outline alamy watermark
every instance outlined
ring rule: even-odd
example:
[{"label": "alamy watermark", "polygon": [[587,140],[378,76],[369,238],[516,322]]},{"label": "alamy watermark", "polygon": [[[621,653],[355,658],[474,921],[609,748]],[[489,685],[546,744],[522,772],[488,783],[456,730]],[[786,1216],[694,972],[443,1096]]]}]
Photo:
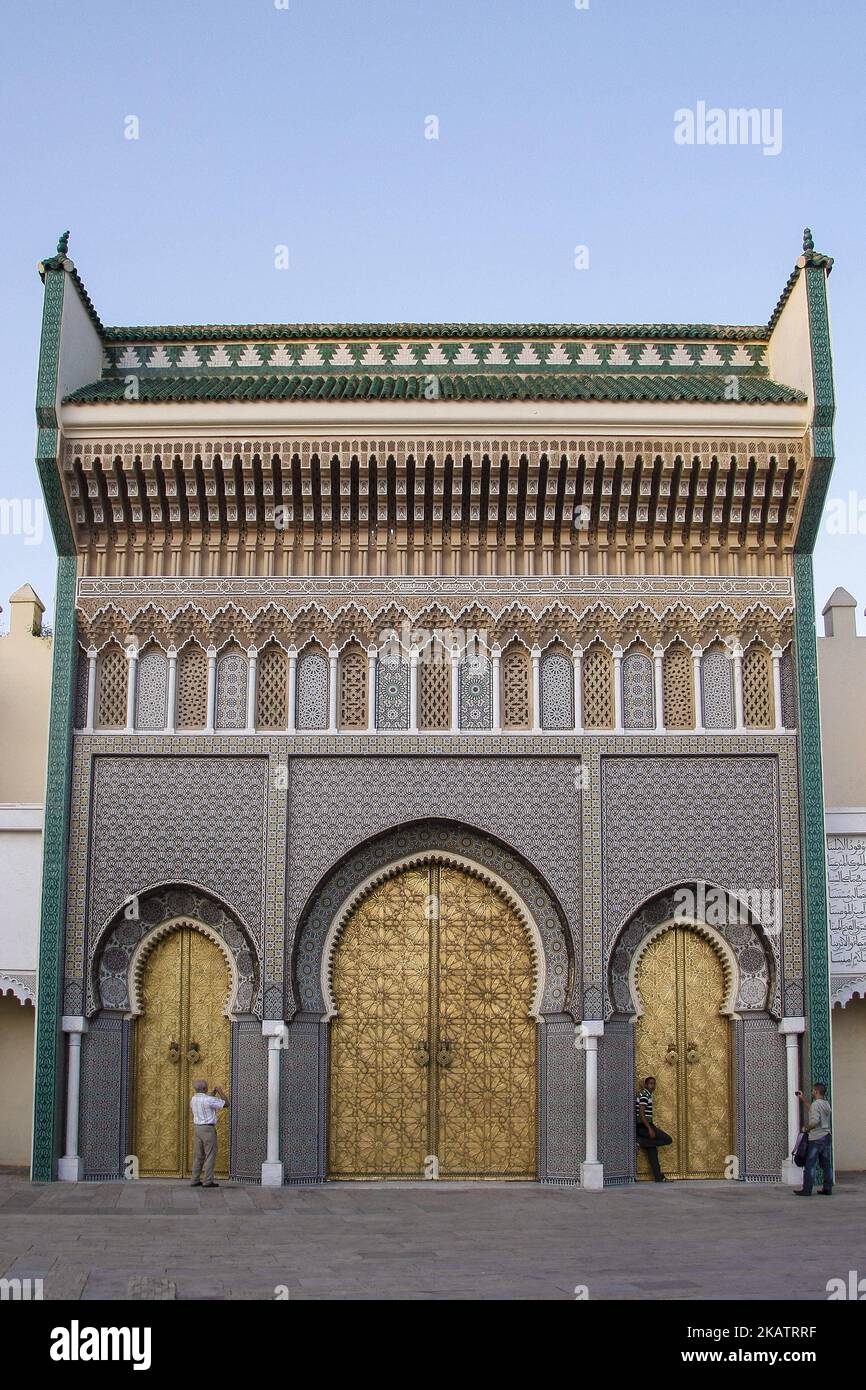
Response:
[{"label": "alamy watermark", "polygon": [[716,146],[731,145],[760,147],[764,155],[777,156],[782,150],[782,108],[731,108],[709,107],[704,100],[699,100],[694,108],[679,108],[674,113],[674,142],[679,145],[705,145]]}]

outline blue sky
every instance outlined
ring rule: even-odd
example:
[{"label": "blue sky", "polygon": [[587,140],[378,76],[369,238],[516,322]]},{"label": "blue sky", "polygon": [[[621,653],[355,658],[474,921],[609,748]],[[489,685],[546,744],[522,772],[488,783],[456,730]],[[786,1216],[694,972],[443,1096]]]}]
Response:
[{"label": "blue sky", "polygon": [[[586,10],[569,0],[287,0],[167,0],[60,3],[33,0],[5,11],[0,127],[2,313],[0,343],[5,445],[0,497],[36,497],[33,408],[41,303],[36,261],[53,252],[59,231],[71,227],[70,252],[105,323],[393,320],[766,322],[800,249],[803,226],[837,262],[829,281],[837,390],[837,463],[830,496],[862,506],[864,534],[821,535],[816,554],[817,606],[841,583],[866,604],[866,488],[862,482],[866,416],[858,407],[864,352],[864,64],[866,7],[849,0],[737,0],[713,4],[690,0],[590,0]],[[681,146],[674,143],[674,112],[703,100],[710,106],[782,109],[782,148],[774,157],[753,146]],[[54,552],[48,533],[40,546],[0,534],[0,604],[26,579],[52,607]],[[290,269],[274,269],[274,247],[288,245]],[[574,270],[574,246],[589,247],[589,269]],[[139,140],[123,138],[129,115],[139,118]],[[425,119],[438,117],[439,139],[425,139]]]}]

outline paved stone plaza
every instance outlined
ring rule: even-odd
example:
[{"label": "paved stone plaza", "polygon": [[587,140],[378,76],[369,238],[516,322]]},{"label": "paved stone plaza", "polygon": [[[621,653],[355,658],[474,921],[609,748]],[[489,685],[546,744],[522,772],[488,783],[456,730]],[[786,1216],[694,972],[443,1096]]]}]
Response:
[{"label": "paved stone plaza", "polygon": [[576,1285],[587,1285],[590,1299],[753,1299],[824,1300],[828,1279],[866,1271],[866,1174],[845,1176],[833,1197],[796,1201],[782,1185],[733,1185],[722,1182],[635,1186],[596,1193],[526,1184],[351,1184],[282,1189],[227,1185],[208,1193],[171,1182],[31,1185],[23,1176],[0,1175],[0,1270],[5,1277],[43,1277],[45,1299],[111,1299],[167,1297],[182,1299],[271,1299],[280,1284],[292,1299],[573,1299]]}]

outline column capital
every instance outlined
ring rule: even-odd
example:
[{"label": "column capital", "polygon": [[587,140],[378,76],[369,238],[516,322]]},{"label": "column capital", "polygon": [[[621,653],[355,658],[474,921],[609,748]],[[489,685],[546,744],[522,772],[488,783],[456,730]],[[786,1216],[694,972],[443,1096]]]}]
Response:
[{"label": "column capital", "polygon": [[62,1016],[62,1032],[69,1034],[83,1034],[88,1032],[88,1022],[85,1016]]},{"label": "column capital", "polygon": [[98,656],[98,649],[93,645],[89,645],[86,650],[86,655],[89,660],[96,660]]},{"label": "column capital", "polygon": [[806,1025],[806,1021],[804,1017],[792,1017],[781,1018],[778,1025],[778,1031],[782,1034],[801,1034],[805,1032]]},{"label": "column capital", "polygon": [[167,650],[166,655],[169,660],[176,660],[178,656],[178,649],[174,644],[170,644]]},{"label": "column capital", "polygon": [[209,660],[215,660],[217,655],[217,648],[213,645],[209,645],[206,649],[206,654]]},{"label": "column capital", "polygon": [[256,660],[258,653],[258,649],[253,643],[248,649],[246,653],[249,659]]},{"label": "column capital", "polygon": [[605,1030],[605,1023],[601,1020],[582,1020],[579,1026],[582,1037],[587,1038],[593,1037],[597,1038],[603,1035]]}]

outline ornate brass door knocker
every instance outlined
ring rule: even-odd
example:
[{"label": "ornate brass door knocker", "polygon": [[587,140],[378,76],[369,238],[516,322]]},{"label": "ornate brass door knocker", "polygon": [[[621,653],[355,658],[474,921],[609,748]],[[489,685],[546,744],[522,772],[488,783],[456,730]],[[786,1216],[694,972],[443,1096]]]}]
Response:
[{"label": "ornate brass door knocker", "polygon": [[430,1062],[429,1046],[427,1042],[422,1040],[416,1043],[413,1048],[413,1055],[416,1062],[419,1066],[424,1067],[429,1066]]},{"label": "ornate brass door knocker", "polygon": [[452,1043],[447,1039],[441,1039],[437,1056],[438,1064],[443,1067],[449,1067],[453,1061]]},{"label": "ornate brass door knocker", "polygon": [[175,1041],[173,1040],[168,1043],[168,1054],[169,1058],[173,1063],[177,1063],[179,1061],[180,1053],[180,1045]]},{"label": "ornate brass door knocker", "polygon": [[201,1059],[200,1051],[197,1043],[193,1041],[190,1045],[186,1055],[189,1062],[194,1064],[199,1062]]},{"label": "ornate brass door knocker", "polygon": [[678,1061],[678,1050],[675,1043],[671,1042],[668,1045],[665,1057],[666,1062],[671,1065],[675,1065]]},{"label": "ornate brass door knocker", "polygon": [[694,1041],[687,1044],[687,1064],[695,1064],[699,1059],[699,1050],[697,1045]]}]

